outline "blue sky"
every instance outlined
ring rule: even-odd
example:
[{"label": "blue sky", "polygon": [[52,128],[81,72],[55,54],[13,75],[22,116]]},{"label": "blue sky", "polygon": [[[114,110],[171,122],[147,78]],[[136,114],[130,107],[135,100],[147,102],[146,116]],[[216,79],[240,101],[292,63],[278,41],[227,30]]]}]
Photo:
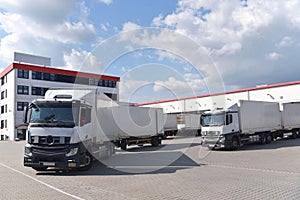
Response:
[{"label": "blue sky", "polygon": [[197,95],[255,86],[299,80],[300,24],[300,3],[296,0],[281,0],[267,1],[253,0],[249,1],[233,0],[209,0],[205,1],[193,0],[113,0],[69,1],[55,0],[51,1],[43,0],[1,0],[0,9],[0,68],[3,69],[12,62],[13,52],[20,52],[51,57],[53,67],[108,74],[121,77],[120,90],[121,100],[125,101],[142,102]]}]

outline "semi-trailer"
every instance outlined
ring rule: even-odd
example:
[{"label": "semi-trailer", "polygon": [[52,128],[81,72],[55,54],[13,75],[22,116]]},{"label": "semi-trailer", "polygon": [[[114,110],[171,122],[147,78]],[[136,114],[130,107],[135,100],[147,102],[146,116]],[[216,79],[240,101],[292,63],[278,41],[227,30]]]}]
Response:
[{"label": "semi-trailer", "polygon": [[150,143],[154,146],[158,146],[161,142],[163,131],[163,113],[162,109],[154,108],[145,108],[119,104],[112,100],[95,88],[62,88],[58,89],[49,89],[46,93],[44,99],[36,99],[24,110],[24,122],[28,124],[27,133],[27,144],[25,145],[24,160],[24,166],[31,167],[39,172],[51,168],[62,170],[76,169],[83,170],[88,170],[91,166],[94,158],[105,158],[111,156],[115,151],[115,147],[120,147],[125,150],[128,145]]},{"label": "semi-trailer", "polygon": [[177,118],[177,114],[169,114],[165,113],[164,116],[165,123],[164,124],[164,138],[167,138],[169,136],[175,136],[177,134],[178,130]]},{"label": "semi-trailer", "polygon": [[300,125],[299,121],[300,111],[300,103],[283,103],[282,105],[283,111],[280,110],[280,103],[276,102],[269,102],[245,100],[240,100],[239,102],[224,109],[217,109],[203,113],[201,117],[202,131],[202,146],[205,146],[211,149],[218,148],[235,149],[245,144],[257,143],[264,144],[271,143],[274,139],[288,135],[290,135],[295,138],[299,135]]}]

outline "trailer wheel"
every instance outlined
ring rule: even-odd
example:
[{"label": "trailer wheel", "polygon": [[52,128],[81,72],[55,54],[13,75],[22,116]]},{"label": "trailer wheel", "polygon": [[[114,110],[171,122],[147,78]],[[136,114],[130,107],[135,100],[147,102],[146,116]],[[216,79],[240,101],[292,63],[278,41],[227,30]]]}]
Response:
[{"label": "trailer wheel", "polygon": [[272,136],[269,132],[265,137],[266,137],[266,143],[268,144],[272,142]]},{"label": "trailer wheel", "polygon": [[296,136],[299,138],[300,137],[300,133],[299,130],[294,131],[296,132]]},{"label": "trailer wheel", "polygon": [[292,133],[291,137],[292,139],[296,139],[299,133],[298,131],[293,130]]},{"label": "trailer wheel", "polygon": [[160,142],[160,139],[157,137],[152,137],[151,141],[151,145],[154,147],[155,147],[159,146]]},{"label": "trailer wheel", "polygon": [[232,140],[232,144],[231,142],[232,148],[230,149],[234,150],[238,150],[237,149],[239,146],[239,142],[237,137],[233,137]]},{"label": "trailer wheel", "polygon": [[266,134],[261,134],[260,137],[260,144],[263,145],[267,143],[267,139],[266,136],[267,138]]},{"label": "trailer wheel", "polygon": [[127,140],[121,140],[120,144],[120,148],[125,151],[127,150]]}]

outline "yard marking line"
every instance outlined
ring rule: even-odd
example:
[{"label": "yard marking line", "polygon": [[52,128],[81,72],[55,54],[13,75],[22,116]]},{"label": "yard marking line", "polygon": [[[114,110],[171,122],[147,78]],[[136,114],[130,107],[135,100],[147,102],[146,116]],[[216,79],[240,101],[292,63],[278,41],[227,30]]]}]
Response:
[{"label": "yard marking line", "polygon": [[2,163],[0,163],[0,165],[6,168],[18,173],[31,179],[49,188],[66,195],[71,197],[75,199],[81,200],[85,200],[84,199],[79,197],[63,191],[63,190],[57,188],[44,182],[37,179],[31,176],[20,171],[6,165]]}]

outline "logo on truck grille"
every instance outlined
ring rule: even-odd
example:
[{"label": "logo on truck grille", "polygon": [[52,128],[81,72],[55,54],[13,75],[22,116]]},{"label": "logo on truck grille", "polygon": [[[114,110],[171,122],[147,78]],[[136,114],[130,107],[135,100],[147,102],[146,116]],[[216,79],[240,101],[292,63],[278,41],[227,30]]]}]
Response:
[{"label": "logo on truck grille", "polygon": [[46,140],[49,145],[52,145],[54,143],[54,139],[53,136],[49,135],[50,136],[47,136]]}]

